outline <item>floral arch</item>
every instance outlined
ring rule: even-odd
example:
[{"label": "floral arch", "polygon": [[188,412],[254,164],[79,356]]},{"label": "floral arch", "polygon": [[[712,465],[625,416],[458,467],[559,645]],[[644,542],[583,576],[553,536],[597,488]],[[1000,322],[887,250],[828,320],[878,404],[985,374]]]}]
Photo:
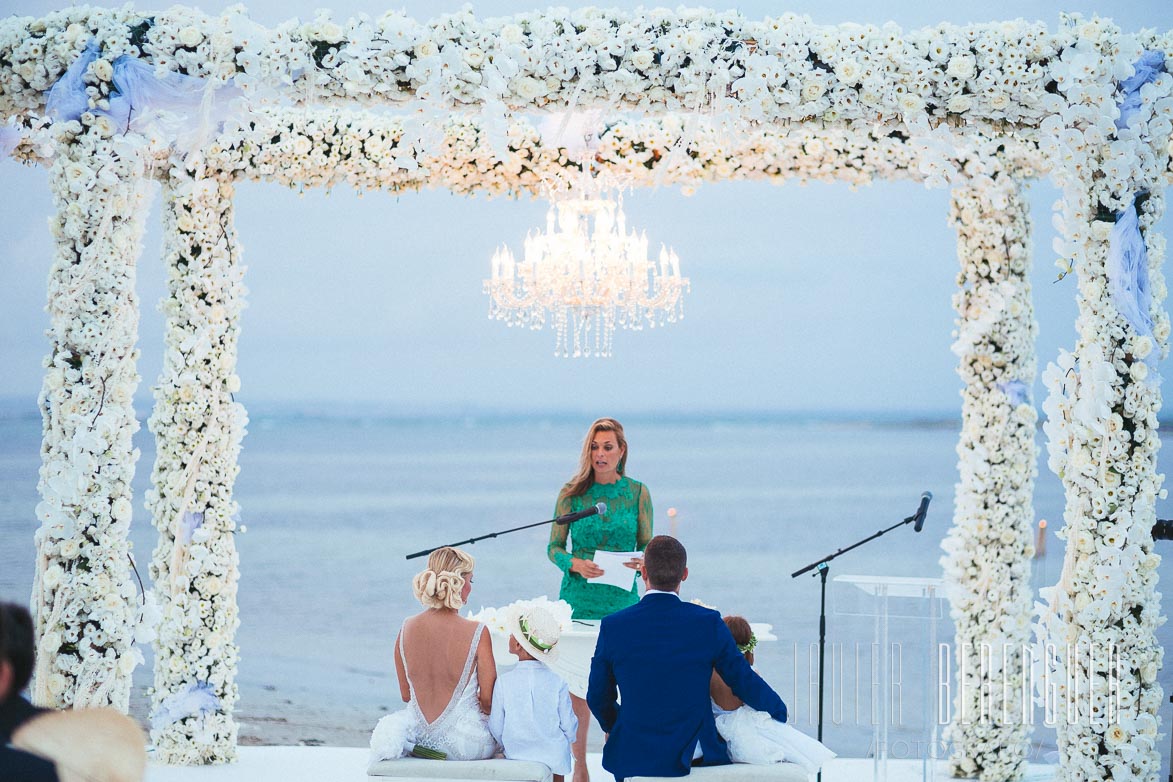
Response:
[{"label": "floral arch", "polygon": [[[159,445],[147,504],[160,535],[151,568],[159,609],[151,733],[161,759],[183,763],[222,762],[235,757],[236,565],[233,487],[247,414],[232,398],[243,278],[233,221],[233,186],[240,179],[392,190],[432,187],[495,194],[533,192],[582,164],[540,130],[535,112],[598,110],[609,118],[588,140],[593,164],[635,186],[741,179],[915,180],[951,188],[959,258],[956,353],[965,387],[955,519],[944,556],[963,676],[954,714],[986,707],[986,719],[952,724],[955,772],[988,780],[1019,779],[1025,768],[1028,728],[1021,718],[1027,661],[1009,652],[1030,642],[1032,614],[1029,586],[1036,415],[1029,393],[1036,373],[1025,182],[1047,174],[1061,187],[1059,261],[1079,282],[1078,342],[1044,373],[1050,463],[1065,485],[1067,554],[1061,578],[1040,607],[1037,631],[1050,644],[1103,644],[1121,649],[1120,713],[1106,719],[1107,676],[1079,658],[1049,660],[1074,686],[1058,689],[1078,718],[1058,732],[1064,774],[1073,779],[1157,778],[1159,621],[1152,529],[1163,477],[1156,473],[1157,359],[1169,353],[1163,239],[1152,227],[1164,211],[1173,124],[1173,33],[1126,33],[1103,19],[1064,18],[1057,30],[1020,22],[903,31],[891,25],[822,27],[794,15],[758,21],[707,11],[549,11],[481,21],[465,11],[422,24],[398,14],[336,22],[326,17],[264,29],[238,8],[216,17],[179,7],[160,14],[76,7],[47,17],[0,20],[0,107],[19,159],[51,161],[57,252],[48,281],[51,347],[40,401],[45,421],[35,603],[41,652],[34,694],[45,705],[128,705],[137,615],[129,563],[137,313],[134,281],[143,228],[143,183],[155,178],[164,186],[167,350],[150,425]],[[220,113],[229,94],[240,95],[247,108]]]}]

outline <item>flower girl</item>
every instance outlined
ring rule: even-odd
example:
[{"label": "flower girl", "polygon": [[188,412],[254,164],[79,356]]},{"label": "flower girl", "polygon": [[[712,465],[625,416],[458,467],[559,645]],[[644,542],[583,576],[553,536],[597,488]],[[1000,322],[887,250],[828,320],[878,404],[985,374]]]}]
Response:
[{"label": "flower girl", "polygon": [[[710,689],[717,730],[726,741],[730,758],[735,763],[766,765],[785,761],[799,764],[809,773],[816,773],[827,760],[835,757],[835,753],[816,740],[804,734],[787,724],[773,720],[768,713],[758,711],[742,703],[715,671],[712,677]],[[754,664],[754,648],[757,642],[748,622],[740,616],[725,616],[724,620],[739,648],[750,664]]]}]

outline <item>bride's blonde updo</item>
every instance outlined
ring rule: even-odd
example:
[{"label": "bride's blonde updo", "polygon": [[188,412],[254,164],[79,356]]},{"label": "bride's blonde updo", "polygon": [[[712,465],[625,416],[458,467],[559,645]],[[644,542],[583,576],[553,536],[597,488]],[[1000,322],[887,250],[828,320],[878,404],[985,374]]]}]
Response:
[{"label": "bride's blonde updo", "polygon": [[430,554],[427,568],[413,578],[413,591],[415,596],[424,607],[433,609],[444,608],[459,610],[464,604],[461,595],[467,576],[473,572],[475,560],[471,555],[452,547],[442,547]]}]

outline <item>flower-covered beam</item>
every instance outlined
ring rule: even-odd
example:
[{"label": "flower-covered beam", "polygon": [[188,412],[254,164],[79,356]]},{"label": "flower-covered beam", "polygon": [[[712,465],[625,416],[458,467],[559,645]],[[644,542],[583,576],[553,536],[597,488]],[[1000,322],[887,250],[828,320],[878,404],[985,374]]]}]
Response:
[{"label": "flower-covered beam", "polygon": [[59,129],[58,153],[49,175],[57,210],[51,226],[57,248],[49,279],[50,350],[40,401],[44,424],[38,507],[37,570],[33,599],[39,642],[33,696],[38,704],[55,708],[105,706],[128,710],[132,671],[143,656],[132,644],[144,608],[132,570],[128,534],[132,513],[131,483],[138,454],[131,441],[138,427],[132,400],[140,378],[136,372],[138,309],[134,286],[146,211],[145,148],[141,138],[114,134],[108,122],[86,127],[74,123]]},{"label": "flower-covered beam", "polygon": [[156,406],[149,425],[156,438],[157,454],[148,501],[160,537],[150,569],[163,619],[156,644],[155,683],[152,700],[151,736],[162,762],[192,764],[234,761],[238,728],[231,713],[237,700],[235,632],[239,624],[237,605],[238,560],[234,537],[239,512],[232,494],[246,421],[244,408],[231,398],[240,385],[235,370],[240,314],[244,301],[243,271],[233,223],[233,188],[229,177],[176,161],[169,168],[166,183],[165,251],[169,296],[162,307],[166,315],[166,349],[163,372],[155,392]]},{"label": "flower-covered beam", "polygon": [[431,123],[338,110],[319,111],[272,109],[256,114],[246,127],[227,128],[207,149],[208,164],[233,173],[237,178],[271,181],[298,188],[347,185],[360,190],[398,191],[440,187],[459,193],[544,195],[561,180],[580,171],[584,154],[595,170],[608,173],[613,181],[628,187],[671,185],[692,188],[706,182],[741,180],[843,181],[856,185],[894,179],[909,179],[940,187],[952,181],[969,181],[984,157],[997,153],[1007,168],[1029,177],[1045,170],[1045,162],[1029,133],[1003,138],[944,126],[916,138],[904,127],[866,129],[762,126],[738,133],[711,121],[673,116],[635,120],[599,121],[574,150],[557,141],[559,119],[532,122],[526,117],[515,117],[502,128],[500,145],[478,117],[454,116]]},{"label": "flower-covered beam", "polygon": [[1097,105],[1144,48],[1173,54],[1173,37],[1168,33],[1125,34],[1107,21],[1066,18],[1056,32],[1039,23],[1015,22],[902,30],[893,24],[822,26],[795,15],[751,21],[734,12],[653,9],[635,13],[595,8],[539,11],[494,19],[478,19],[466,10],[420,23],[397,12],[336,22],[324,15],[308,22],[292,20],[268,29],[250,20],[240,6],[214,17],[181,6],[156,14],[129,9],[75,7],[40,18],[16,17],[0,21],[0,117],[44,114],[46,93],[92,39],[99,43],[103,71],[120,56],[141,57],[159,71],[236,84],[255,100],[385,105],[422,102],[438,107],[479,107],[494,113],[568,107],[630,108],[643,111],[711,109],[754,121],[907,122],[962,120],[970,124],[1035,126],[1054,115],[1076,115]]},{"label": "flower-covered beam", "polygon": [[1066,196],[1061,236],[1079,284],[1077,343],[1043,374],[1050,393],[1044,406],[1051,468],[1062,478],[1066,493],[1065,528],[1066,556],[1058,585],[1044,590],[1039,632],[1059,652],[1046,658],[1065,719],[1060,720],[1058,734],[1062,778],[1073,780],[1156,779],[1159,772],[1158,710],[1164,698],[1156,676],[1164,655],[1154,631],[1162,623],[1152,531],[1164,476],[1157,472],[1158,412],[1161,406],[1157,361],[1169,352],[1170,320],[1162,305],[1167,293],[1162,270],[1166,241],[1154,229],[1164,210],[1164,177],[1169,165],[1167,135],[1173,104],[1173,78],[1158,57],[1145,57],[1160,66],[1146,69],[1142,59],[1119,90],[1120,116],[1115,120],[1094,116],[1078,131],[1081,154],[1061,160],[1054,173]]},{"label": "flower-covered beam", "polygon": [[1035,444],[1036,412],[1030,396],[1036,372],[1034,320],[1030,286],[1030,236],[1029,205],[1020,182],[1000,172],[953,189],[950,219],[957,231],[961,290],[954,297],[959,335],[953,349],[960,357],[959,372],[964,382],[961,438],[958,445],[959,471],[953,526],[943,545],[946,552],[942,562],[956,630],[955,657],[960,677],[953,707],[954,720],[947,730],[953,746],[953,774],[993,782],[1020,779],[1027,763],[1028,722],[1024,717],[1024,651],[1030,639],[1032,528],[1032,505],[1037,448]]}]

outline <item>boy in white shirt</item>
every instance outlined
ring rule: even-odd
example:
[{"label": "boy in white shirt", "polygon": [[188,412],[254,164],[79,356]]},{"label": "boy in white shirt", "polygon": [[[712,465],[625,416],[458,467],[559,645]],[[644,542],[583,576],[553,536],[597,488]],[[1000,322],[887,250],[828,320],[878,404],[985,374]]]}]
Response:
[{"label": "boy in white shirt", "polygon": [[571,773],[571,745],[577,732],[577,720],[573,712],[566,682],[543,664],[556,659],[561,630],[558,621],[549,610],[541,606],[522,603],[513,608],[508,619],[509,651],[520,659],[513,669],[498,676],[493,692],[489,730],[503,748],[507,759],[543,762],[553,773],[554,782],[563,782],[563,776]]}]

